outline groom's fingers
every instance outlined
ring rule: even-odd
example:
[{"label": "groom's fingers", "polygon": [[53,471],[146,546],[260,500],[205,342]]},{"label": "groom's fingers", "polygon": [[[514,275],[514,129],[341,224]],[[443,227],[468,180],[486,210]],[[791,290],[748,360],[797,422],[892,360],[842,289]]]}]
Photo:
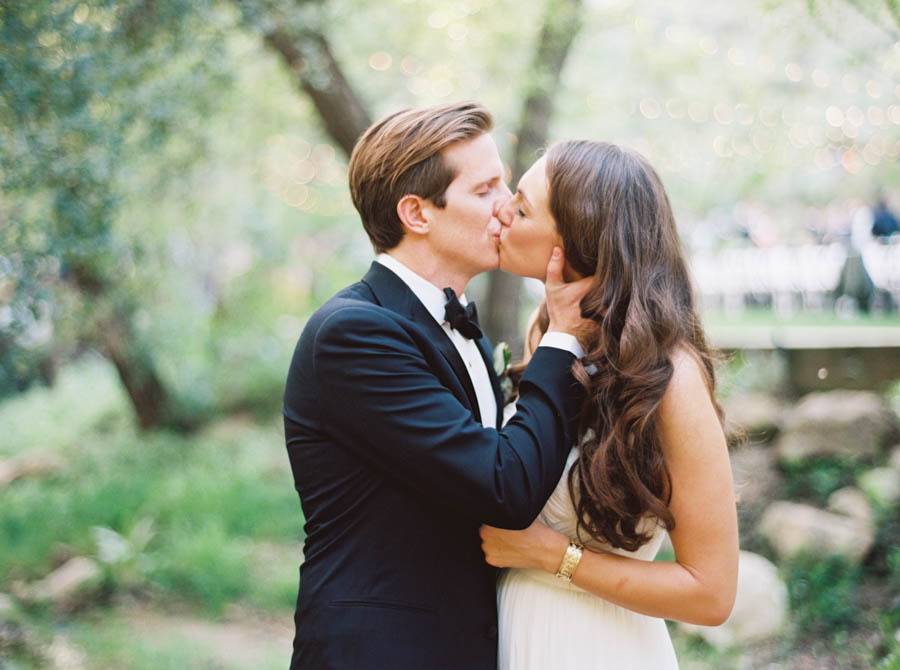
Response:
[{"label": "groom's fingers", "polygon": [[545,282],[546,287],[563,283],[563,273],[564,261],[561,247],[554,247],[547,268],[547,272]]}]

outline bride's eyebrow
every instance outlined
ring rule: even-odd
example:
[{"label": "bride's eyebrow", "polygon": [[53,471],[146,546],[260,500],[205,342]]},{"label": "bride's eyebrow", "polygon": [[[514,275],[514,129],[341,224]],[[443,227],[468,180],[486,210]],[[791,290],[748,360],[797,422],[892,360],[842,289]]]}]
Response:
[{"label": "bride's eyebrow", "polygon": [[517,195],[521,196],[525,203],[529,208],[533,209],[531,202],[527,195],[520,186],[517,190]]}]

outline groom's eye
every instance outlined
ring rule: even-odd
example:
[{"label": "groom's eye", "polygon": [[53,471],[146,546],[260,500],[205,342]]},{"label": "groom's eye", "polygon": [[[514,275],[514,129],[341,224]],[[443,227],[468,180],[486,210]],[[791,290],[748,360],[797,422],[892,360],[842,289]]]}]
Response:
[{"label": "groom's eye", "polygon": [[517,212],[519,216],[524,218],[525,217],[525,213],[521,209],[517,209]]}]

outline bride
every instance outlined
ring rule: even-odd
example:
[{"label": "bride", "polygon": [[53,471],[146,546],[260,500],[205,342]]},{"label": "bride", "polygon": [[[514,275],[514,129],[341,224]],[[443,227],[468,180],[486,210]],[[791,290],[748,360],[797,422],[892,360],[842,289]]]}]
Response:
[{"label": "bride", "polygon": [[[714,365],[693,305],[690,282],[669,202],[656,172],[638,153],[607,143],[576,141],[555,144],[521,179],[516,195],[501,209],[501,269],[541,280],[554,245],[564,247],[567,280],[593,275],[593,284],[581,304],[596,326],[592,345],[574,371],[589,392],[582,414],[582,440],[572,451],[562,478],[537,520],[521,532],[482,526],[482,546],[488,564],[505,568],[498,584],[499,670],[669,669],[678,667],[664,619],[718,626],[729,616],[735,597],[738,560],[738,541],[735,499],[720,409],[714,398]],[[526,359],[548,324],[543,305],[527,332]],[[673,561],[653,562],[667,531],[676,554]]]}]

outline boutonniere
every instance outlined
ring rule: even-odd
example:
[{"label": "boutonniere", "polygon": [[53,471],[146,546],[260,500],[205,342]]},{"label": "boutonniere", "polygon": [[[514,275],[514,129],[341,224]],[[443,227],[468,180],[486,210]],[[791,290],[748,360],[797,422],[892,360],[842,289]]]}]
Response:
[{"label": "boutonniere", "polygon": [[494,356],[493,361],[494,365],[494,369],[497,375],[504,400],[504,405],[510,402],[513,396],[513,384],[508,375],[509,366],[512,354],[507,342],[499,342],[494,349]]}]

